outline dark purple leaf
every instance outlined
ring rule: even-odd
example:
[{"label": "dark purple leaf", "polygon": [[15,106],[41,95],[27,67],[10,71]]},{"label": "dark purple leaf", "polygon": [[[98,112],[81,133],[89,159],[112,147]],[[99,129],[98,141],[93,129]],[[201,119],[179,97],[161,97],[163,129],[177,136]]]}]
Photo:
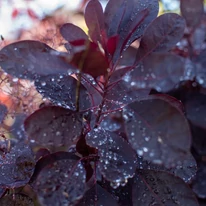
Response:
[{"label": "dark purple leaf", "polygon": [[192,191],[184,182],[184,181],[165,172],[148,170],[139,170],[136,175],[134,179],[133,188],[133,205],[136,206],[144,206],[148,205],[161,206],[167,206],[165,205],[172,206],[179,205],[184,206],[182,205],[194,206],[198,206],[198,203],[193,192]]},{"label": "dark purple leaf", "polygon": [[[74,77],[66,75],[57,75],[49,75],[47,76],[43,76],[39,78],[35,81],[35,85],[37,89],[44,97],[48,98],[57,105],[66,108],[73,110],[76,110],[76,93],[78,82]],[[79,101],[80,103],[79,108],[81,111],[90,108],[91,106],[89,94],[86,89],[81,83],[80,86],[80,96]]]},{"label": "dark purple leaf", "polygon": [[41,148],[36,152],[35,156],[35,160],[37,161],[45,156],[49,155],[50,153],[51,152],[47,149],[45,148]]},{"label": "dark purple leaf", "polygon": [[116,188],[121,185],[125,185],[127,182],[129,177],[130,179],[134,174],[136,167],[136,156],[134,152],[127,142],[121,137],[114,133],[109,131],[104,130],[100,128],[97,128],[88,133],[86,137],[86,141],[88,145],[94,147],[98,150],[98,154],[100,158],[98,165],[99,169],[104,178],[111,182],[112,186]]},{"label": "dark purple leaf", "polygon": [[125,120],[125,127],[127,136],[129,141],[131,145],[136,151],[138,155],[143,157],[144,160],[150,161],[154,163],[161,164],[168,168],[178,165],[178,161],[181,161],[185,159],[186,155],[189,151],[191,142],[191,136],[189,126],[187,121],[182,112],[174,106],[168,102],[156,96],[150,96],[146,98],[146,99],[134,102],[125,107],[123,111],[123,116]]},{"label": "dark purple leaf", "polygon": [[4,195],[6,191],[6,188],[0,188],[0,197],[1,199]]},{"label": "dark purple leaf", "polygon": [[11,195],[7,195],[0,199],[0,205],[3,206],[34,206],[34,201],[28,196],[24,194],[9,194]]},{"label": "dark purple leaf", "polygon": [[195,176],[197,171],[197,165],[195,160],[191,153],[188,153],[185,159],[178,162],[178,165],[172,168],[166,168],[162,165],[153,164],[153,163],[147,161],[143,161],[141,156],[140,158],[139,156],[137,163],[138,163],[138,167],[136,168],[148,170],[163,171],[173,174],[175,176],[179,177],[187,183],[191,183]]},{"label": "dark purple leaf", "polygon": [[41,205],[51,206],[56,205],[76,205],[79,199],[83,197],[85,190],[86,172],[84,168],[80,162],[75,160],[72,158],[70,159],[58,160],[48,165],[42,169],[37,178],[35,182],[34,187],[37,192],[37,196],[39,201]]},{"label": "dark purple leaf", "polygon": [[193,27],[197,26],[200,22],[204,12],[204,7],[203,0],[180,0],[180,4],[181,12],[182,15],[185,19],[188,27]]},{"label": "dark purple leaf", "polygon": [[30,148],[26,145],[21,144],[17,144],[17,145],[11,148],[11,151],[5,154],[0,156],[0,166],[1,164],[0,171],[0,175],[1,173],[0,180],[0,186],[3,187],[9,188],[20,187],[26,185],[29,181],[34,171],[35,162],[34,157]]},{"label": "dark purple leaf", "polygon": [[36,143],[46,147],[55,146],[57,147],[62,146],[70,146],[77,141],[82,132],[83,126],[82,115],[74,112],[70,110],[55,106],[47,106],[49,107],[44,107],[36,111],[25,120],[24,127],[26,132],[31,143]]},{"label": "dark purple leaf", "polygon": [[112,195],[100,186],[99,185],[99,184],[94,185],[91,189],[86,192],[83,198],[77,205],[78,206],[93,206],[97,205],[106,206],[118,206],[118,204],[116,200],[112,197]]},{"label": "dark purple leaf", "polygon": [[141,40],[139,49],[138,54],[139,55],[137,60],[143,58],[152,52],[164,52],[169,50],[176,45],[176,44],[182,37],[184,33],[185,23],[184,18],[174,13],[167,13],[160,16],[153,21],[145,31],[145,32]]},{"label": "dark purple leaf", "polygon": [[64,24],[60,29],[60,32],[64,39],[71,43],[79,40],[83,40],[87,41],[88,40],[88,36],[86,34],[82,29],[75,25],[70,23],[68,23]]},{"label": "dark purple leaf", "polygon": [[7,107],[5,105],[1,104],[0,105],[0,122],[1,124],[4,119],[8,111],[7,112]]},{"label": "dark purple leaf", "polygon": [[72,57],[71,64],[73,64],[74,65],[84,73],[90,74],[91,76],[95,78],[99,76],[107,74],[109,66],[108,60],[106,58],[96,45],[97,44],[91,43],[90,44],[85,50],[84,50],[74,54],[73,59]]},{"label": "dark purple leaf", "polygon": [[105,26],[107,33],[108,37],[119,35],[120,39],[118,43],[118,47],[114,56],[114,63],[119,58],[123,50],[125,50],[132,42],[140,37],[143,33],[145,29],[152,20],[156,18],[159,9],[157,0],[152,0],[148,1],[142,0],[129,0],[131,1],[122,0],[118,1],[114,0],[110,0],[107,5],[105,9]]},{"label": "dark purple leaf", "polygon": [[102,7],[99,1],[97,0],[91,0],[87,5],[85,11],[85,21],[89,30],[89,34],[92,40],[93,41],[97,43],[98,42],[102,43],[104,46],[105,37],[106,37],[104,29],[105,29],[104,20],[104,16]]},{"label": "dark purple leaf", "polygon": [[138,88],[152,88],[158,90],[156,91],[166,92],[172,89],[180,82],[181,78],[184,74],[184,64],[182,60],[179,56],[168,53],[153,53],[146,58],[141,62],[129,73],[124,77],[130,76],[131,80],[130,80],[132,84]]},{"label": "dark purple leaf", "polygon": [[198,169],[197,174],[192,186],[193,190],[199,198],[205,199],[206,197],[206,163],[201,163],[198,167]]},{"label": "dark purple leaf", "polygon": [[43,75],[56,74],[65,74],[74,72],[76,70],[72,66],[68,64],[68,60],[70,59],[69,54],[57,52],[47,45],[38,41],[34,41],[27,40],[23,41],[17,42],[7,45],[0,51],[0,65],[4,71],[18,78],[35,79],[35,77]]}]

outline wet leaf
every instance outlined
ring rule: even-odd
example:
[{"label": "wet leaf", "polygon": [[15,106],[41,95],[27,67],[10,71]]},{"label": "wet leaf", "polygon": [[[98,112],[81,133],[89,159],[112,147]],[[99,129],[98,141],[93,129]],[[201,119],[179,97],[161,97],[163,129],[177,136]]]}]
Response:
[{"label": "wet leaf", "polygon": [[9,188],[20,187],[26,185],[29,181],[34,171],[35,162],[34,157],[31,150],[27,145],[22,144],[18,144],[11,148],[11,151],[5,154],[0,156],[0,166],[1,164],[0,171],[0,175],[1,173],[0,180],[0,186],[3,187]]},{"label": "wet leaf", "polygon": [[169,50],[176,45],[176,44],[182,37],[184,33],[185,23],[184,18],[183,18],[177,14],[173,13],[167,13],[160,16],[153,21],[148,27],[145,31],[145,32],[141,40],[139,50],[139,55],[138,59],[142,59],[143,58],[152,52],[164,52]]},{"label": "wet leaf", "polygon": [[1,104],[0,105],[0,122],[1,124],[4,119],[8,111],[7,112],[7,107],[5,105]]},{"label": "wet leaf", "polygon": [[180,0],[180,7],[182,16],[185,18],[186,22],[188,27],[193,27],[197,26],[200,22],[204,12],[204,7],[203,0]]},{"label": "wet leaf", "polygon": [[88,145],[94,147],[98,150],[98,154],[100,158],[98,165],[99,168],[101,173],[106,180],[110,181],[113,187],[116,188],[121,185],[125,185],[127,182],[128,178],[132,177],[136,168],[135,164],[136,158],[136,156],[130,146],[123,138],[112,132],[104,130],[100,128],[97,128],[88,133],[86,137],[86,141]]},{"label": "wet leaf", "polygon": [[195,160],[191,153],[188,153],[185,159],[178,162],[178,165],[174,167],[168,169],[162,165],[158,165],[151,162],[145,161],[141,158],[143,157],[139,157],[137,161],[138,165],[138,167],[136,168],[148,170],[163,171],[173,174],[173,175],[181,178],[184,182],[189,183],[193,180],[196,174],[197,170],[197,165]]},{"label": "wet leaf", "polygon": [[193,192],[192,191],[184,182],[184,181],[165,172],[156,171],[148,170],[139,170],[136,175],[134,179],[133,188],[133,205],[136,206],[144,206],[149,205],[160,206],[169,205],[167,206],[183,205],[198,206],[198,203]]},{"label": "wet leaf", "polygon": [[70,146],[77,141],[82,132],[83,125],[82,120],[82,115],[74,112],[70,110],[55,106],[47,106],[49,107],[44,107],[36,111],[25,120],[24,127],[29,139],[31,143],[36,143],[46,147],[53,146],[57,146],[55,147],[62,146]]},{"label": "wet leaf", "polygon": [[133,84],[135,86],[138,88],[151,88],[155,89],[160,92],[167,92],[174,88],[181,80],[181,78],[184,74],[184,64],[182,60],[179,56],[168,53],[153,53],[147,57],[141,62],[129,73],[124,77],[127,78],[130,76],[130,80]]},{"label": "wet leaf", "polygon": [[130,45],[134,40],[139,38],[143,33],[145,29],[152,20],[156,18],[159,9],[157,0],[152,0],[148,1],[144,0],[130,0],[132,1],[120,0],[121,1],[110,0],[107,5],[105,9],[105,26],[107,33],[108,37],[119,35],[121,41],[118,42],[118,48],[114,57],[114,63],[120,56],[121,52],[125,49],[130,46]]},{"label": "wet leaf", "polygon": [[88,40],[88,36],[86,34],[82,29],[75,25],[70,23],[68,23],[64,24],[60,29],[60,32],[64,39],[71,43],[77,41],[82,40],[86,40],[84,41]]},{"label": "wet leaf", "polygon": [[[49,76],[44,76],[39,78],[35,81],[35,85],[37,89],[44,97],[48,98],[57,105],[68,109],[75,110],[76,110],[76,93],[78,82],[75,78],[71,76],[60,75],[47,75]],[[80,104],[79,106],[81,111],[87,109],[91,107],[90,98],[89,94],[86,89],[81,83],[80,85],[80,96],[79,100]]]},{"label": "wet leaf", "polygon": [[34,201],[28,196],[24,194],[15,194],[13,195],[7,195],[0,199],[0,205],[5,206],[34,206]]},{"label": "wet leaf", "polygon": [[197,174],[192,186],[193,190],[199,198],[205,199],[206,197],[206,163],[202,163],[198,165],[198,169]]},{"label": "wet leaf", "polygon": [[85,192],[86,171],[84,169],[80,161],[76,161],[73,157],[66,159],[62,160],[58,160],[44,167],[39,174],[35,182],[34,187],[37,192],[37,196],[39,201],[41,205],[51,206],[56,205],[76,205],[77,201],[82,198]]},{"label": "wet leaf", "polygon": [[164,166],[168,168],[176,166],[178,163],[178,161],[184,160],[186,156],[190,149],[191,140],[191,136],[189,126],[187,121],[182,112],[177,108],[168,102],[156,96],[154,97],[151,95],[143,100],[134,102],[130,104],[123,109],[123,116],[125,120],[125,128],[128,139],[131,145],[136,151],[138,155],[143,157],[144,160],[152,161],[153,163],[160,164],[164,164]]},{"label": "wet leaf", "polygon": [[104,46],[105,41],[104,22],[104,17],[103,10],[101,4],[98,0],[90,0],[86,7],[84,17],[85,15],[85,21],[89,29],[89,33],[91,40],[97,43],[98,42],[102,43]]},{"label": "wet leaf", "polygon": [[98,205],[105,206],[118,206],[118,205],[117,201],[113,198],[111,194],[104,189],[98,184],[95,184],[91,189],[86,192],[82,200],[76,205],[79,206],[94,206]]},{"label": "wet leaf", "polygon": [[68,64],[68,60],[70,59],[69,54],[57,52],[47,45],[39,41],[35,41],[25,40],[26,41],[21,41],[10,44],[4,47],[0,52],[0,65],[4,71],[15,77],[29,79],[35,79],[37,76],[53,74],[65,74],[74,72],[76,70],[72,66]]}]

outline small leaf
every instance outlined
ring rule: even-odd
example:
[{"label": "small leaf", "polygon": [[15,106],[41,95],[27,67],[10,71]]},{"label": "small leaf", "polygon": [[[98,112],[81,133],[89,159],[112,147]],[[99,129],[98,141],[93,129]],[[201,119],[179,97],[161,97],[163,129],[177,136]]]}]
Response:
[{"label": "small leaf", "polygon": [[77,205],[78,206],[93,206],[97,205],[106,206],[118,206],[118,205],[117,201],[113,198],[111,194],[104,189],[98,184],[95,184],[91,189],[86,192],[83,198]]},{"label": "small leaf", "polygon": [[79,136],[81,135],[83,126],[81,114],[72,111],[61,107],[53,106],[47,106],[49,107],[44,107],[36,111],[25,120],[24,127],[29,139],[31,143],[36,143],[46,147],[53,146],[70,146],[77,141]]},{"label": "small leaf", "polygon": [[204,13],[204,7],[203,0],[180,0],[180,7],[182,16],[185,18],[186,22],[188,27],[194,27],[198,25],[199,24]]},{"label": "small leaf", "polygon": [[193,190],[199,198],[205,199],[206,197],[206,191],[205,193],[206,189],[206,163],[202,163],[198,165],[198,169],[197,174],[192,186]]},{"label": "small leaf", "polygon": [[130,80],[133,84],[135,86],[140,89],[144,89],[151,88],[155,89],[160,92],[167,92],[172,89],[180,82],[181,78],[184,74],[184,64],[182,60],[179,56],[168,53],[153,53],[147,57],[141,62],[128,74],[125,76],[130,76],[131,80]]},{"label": "small leaf", "polygon": [[167,13],[160,16],[153,21],[148,27],[145,31],[145,32],[141,40],[139,50],[139,55],[138,59],[141,59],[153,52],[164,52],[169,50],[176,45],[176,44],[182,37],[184,33],[185,23],[184,19],[180,16],[178,14],[172,13]]},{"label": "small leaf", "polygon": [[34,187],[37,192],[37,196],[39,201],[41,205],[51,206],[56,205],[76,205],[79,199],[83,197],[85,190],[86,172],[83,167],[82,164],[71,157],[67,159],[62,160],[58,160],[44,167],[39,174],[35,182]]},{"label": "small leaf", "polygon": [[172,206],[179,205],[198,206],[198,203],[193,192],[192,191],[184,182],[184,181],[165,172],[156,171],[148,170],[139,170],[136,175],[134,179],[133,188],[133,205],[136,206],[144,206],[148,205],[161,206],[169,205]]},{"label": "small leaf", "polygon": [[70,58],[68,54],[58,52],[54,50],[50,47],[42,42],[36,41],[24,40],[26,41],[21,41],[10,44],[4,47],[0,52],[0,65],[4,71],[15,77],[29,79],[35,79],[37,76],[53,74],[65,74],[74,72],[76,70],[72,66],[68,64],[68,59]]},{"label": "small leaf", "polygon": [[101,173],[106,180],[110,181],[113,187],[116,188],[121,185],[125,185],[127,182],[128,178],[132,177],[134,173],[136,168],[135,164],[136,158],[135,154],[128,143],[121,137],[116,134],[115,133],[98,128],[93,130],[87,134],[86,139],[87,144],[98,149],[98,154],[100,158],[98,165],[99,168]]},{"label": "small leaf", "polygon": [[85,21],[89,30],[89,34],[93,42],[99,42],[103,44],[103,46],[105,42],[104,25],[104,17],[103,10],[101,4],[98,0],[91,0],[87,5],[85,11]]},{"label": "small leaf", "polygon": [[6,155],[1,155],[0,158],[0,175],[1,173],[0,180],[0,186],[3,187],[9,188],[20,187],[26,185],[29,181],[34,171],[35,163],[34,157],[31,150],[27,145],[21,144],[17,144],[16,146],[12,147],[10,152],[6,153]]},{"label": "small leaf", "polygon": [[84,40],[86,41],[88,40],[88,36],[86,34],[82,29],[75,25],[70,23],[68,23],[64,24],[60,29],[60,32],[64,39],[68,41],[70,43],[80,40]]},{"label": "small leaf", "polygon": [[185,159],[186,155],[190,151],[191,137],[190,130],[187,121],[182,112],[174,106],[167,101],[157,97],[149,96],[143,100],[137,101],[130,104],[123,109],[123,116],[125,120],[125,128],[128,139],[131,145],[136,151],[138,155],[143,157],[144,160],[147,160],[157,164],[162,164],[168,168],[176,166],[178,162]]},{"label": "small leaf", "polygon": [[[57,105],[60,106],[73,110],[76,110],[76,91],[78,83],[78,82],[74,77],[66,75],[46,75],[48,76],[43,76],[39,78],[35,81],[35,84],[36,88],[39,92],[41,94],[45,97],[48,98]],[[81,83],[80,86],[80,100],[79,98],[80,106],[80,111],[85,110],[91,107],[90,99],[89,94],[86,89]]]}]

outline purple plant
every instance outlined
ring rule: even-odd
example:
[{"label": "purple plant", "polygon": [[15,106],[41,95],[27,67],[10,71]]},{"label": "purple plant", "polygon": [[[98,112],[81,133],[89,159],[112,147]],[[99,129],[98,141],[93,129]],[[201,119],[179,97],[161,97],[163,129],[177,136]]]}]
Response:
[{"label": "purple plant", "polygon": [[[205,101],[205,95],[198,93],[197,88],[193,88],[195,82],[204,88],[201,78],[205,78],[204,67],[204,50],[194,58],[194,49],[191,42],[203,11],[203,3],[191,4],[195,1],[181,1],[182,14],[186,20],[176,13],[167,13],[157,17],[159,9],[158,0],[109,0],[104,12],[99,0],[90,0],[85,9],[85,20],[89,30],[89,36],[80,28],[70,23],[64,24],[60,29],[60,33],[66,41],[65,47],[68,52],[60,52],[39,41],[21,41],[5,46],[0,52],[0,65],[4,71],[16,78],[27,79],[33,81],[38,92],[51,101],[50,105],[44,106],[26,118],[23,124],[26,143],[21,141],[12,145],[10,150],[4,149],[1,156],[0,180],[2,203],[9,196],[5,191],[9,189],[29,186],[32,191],[36,196],[40,205],[54,206],[71,205],[136,205],[141,206],[158,205],[182,205],[197,206],[198,202],[195,195],[190,187],[196,173],[197,167],[196,161],[191,153],[191,146],[199,152],[199,146],[197,141],[193,141],[194,125],[202,127],[205,131],[205,124],[193,111],[196,107],[205,109],[200,103]],[[199,69],[192,77],[188,75],[188,61]],[[181,48],[183,39],[187,39],[188,53],[184,56]],[[194,7],[193,16],[200,16],[198,20],[190,17],[187,11]],[[4,119],[7,110],[2,104],[0,120]],[[199,195],[197,182],[193,182],[193,188],[198,197],[205,198]],[[184,32],[186,24],[192,34],[188,37]],[[192,84],[189,94],[185,92],[185,88]],[[130,45],[134,42],[139,43],[138,49]],[[201,171],[205,172],[205,166],[201,166]],[[196,96],[191,99],[191,93]],[[202,152],[205,156],[205,147]]]}]

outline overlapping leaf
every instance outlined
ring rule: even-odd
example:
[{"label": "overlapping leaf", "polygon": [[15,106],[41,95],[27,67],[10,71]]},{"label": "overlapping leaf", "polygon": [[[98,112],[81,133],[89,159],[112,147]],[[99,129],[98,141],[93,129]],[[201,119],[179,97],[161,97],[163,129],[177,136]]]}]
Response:
[{"label": "overlapping leaf", "polygon": [[[35,81],[35,85],[37,89],[44,97],[48,98],[57,105],[73,110],[76,110],[76,102],[77,94],[76,94],[78,82],[74,77],[66,75],[49,75],[47,76],[43,76],[39,78]],[[81,83],[79,87],[80,93],[79,101],[80,103],[79,108],[81,111],[90,108],[91,105],[90,100],[89,94],[86,89]]]},{"label": "overlapping leaf", "polygon": [[53,106],[47,106],[49,107],[44,107],[36,111],[25,120],[24,127],[30,141],[44,146],[69,146],[78,140],[78,137],[81,135],[83,126],[81,114],[72,111],[61,107]]},{"label": "overlapping leaf", "polygon": [[148,170],[139,170],[136,174],[133,185],[133,205],[136,206],[144,206],[149,205],[162,206],[169,205],[173,206],[178,205],[183,205],[198,206],[198,203],[193,192],[192,191],[184,182],[184,181],[165,172],[156,171]]},{"label": "overlapping leaf", "polygon": [[3,187],[10,188],[19,187],[23,186],[28,183],[34,171],[35,162],[34,157],[31,150],[27,145],[22,144],[18,144],[13,147],[12,147],[10,152],[6,153],[6,155],[1,155],[0,158],[0,175],[1,173],[0,180],[0,186]]},{"label": "overlapping leaf", "polygon": [[125,107],[123,111],[123,115],[125,120],[125,127],[127,136],[129,141],[131,145],[136,151],[138,155],[143,157],[144,160],[152,161],[154,163],[160,164],[164,164],[168,168],[178,165],[178,161],[181,161],[185,159],[186,155],[189,151],[191,142],[191,136],[189,126],[187,121],[182,112],[177,108],[168,102],[156,96],[150,96],[145,99],[138,101],[132,103]]},{"label": "overlapping leaf", "polygon": [[112,132],[104,130],[100,128],[93,130],[87,134],[86,139],[87,144],[98,149],[98,154],[100,158],[98,165],[100,171],[104,177],[106,179],[111,182],[112,182],[113,187],[117,188],[120,184],[124,185],[127,183],[127,179],[132,177],[134,173],[136,168],[135,164],[136,158],[135,154],[128,143],[121,137]]},{"label": "overlapping leaf", "polygon": [[35,77],[43,75],[56,74],[65,74],[70,73],[76,71],[72,66],[68,64],[68,59],[70,59],[69,55],[65,53],[60,53],[54,50],[50,47],[42,42],[36,41],[24,40],[26,41],[21,41],[10,44],[4,47],[0,52],[0,65],[4,71],[18,78],[35,79]]}]

